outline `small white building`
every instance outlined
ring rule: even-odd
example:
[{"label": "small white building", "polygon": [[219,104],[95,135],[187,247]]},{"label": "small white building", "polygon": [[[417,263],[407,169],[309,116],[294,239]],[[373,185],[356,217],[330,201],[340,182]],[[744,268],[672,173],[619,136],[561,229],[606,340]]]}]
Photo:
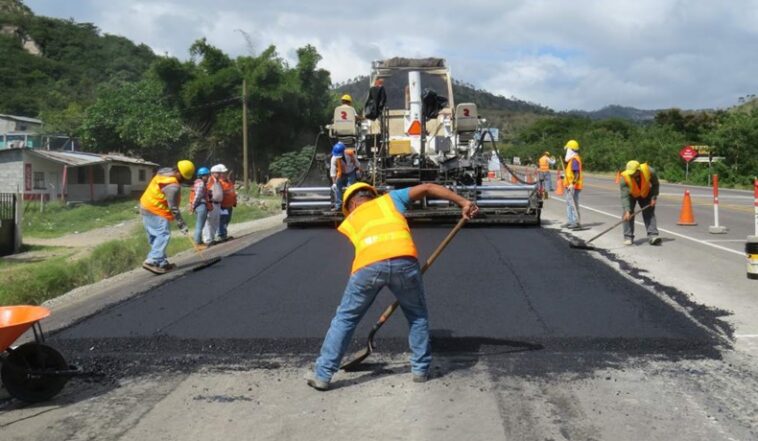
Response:
[{"label": "small white building", "polygon": [[32,148],[40,147],[46,142],[45,137],[38,133],[44,124],[40,119],[14,115],[0,114],[0,149],[25,147]]},{"label": "small white building", "polygon": [[21,148],[23,149],[0,149],[0,193],[22,193],[24,200],[42,200],[61,199],[67,201],[97,201],[111,197],[137,195],[143,192],[157,168],[158,164],[117,154],[99,154],[82,152],[57,151]]}]

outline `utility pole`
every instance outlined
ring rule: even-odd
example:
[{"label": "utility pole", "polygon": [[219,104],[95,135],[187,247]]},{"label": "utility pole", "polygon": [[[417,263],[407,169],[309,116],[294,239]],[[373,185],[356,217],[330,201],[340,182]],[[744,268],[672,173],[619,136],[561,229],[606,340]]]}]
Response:
[{"label": "utility pole", "polygon": [[242,89],[243,97],[242,96],[243,128],[242,126],[243,134],[243,184],[246,189],[249,188],[248,157],[248,133],[247,110],[247,86],[246,79],[243,79]]}]

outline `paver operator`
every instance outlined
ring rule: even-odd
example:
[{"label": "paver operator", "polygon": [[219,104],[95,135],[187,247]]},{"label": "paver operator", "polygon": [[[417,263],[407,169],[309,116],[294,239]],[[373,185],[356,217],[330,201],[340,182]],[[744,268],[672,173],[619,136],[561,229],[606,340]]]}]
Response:
[{"label": "paver operator", "polygon": [[568,141],[564,147],[566,154],[564,159],[566,164],[565,171],[564,184],[567,190],[566,194],[567,210],[567,223],[561,226],[570,229],[577,229],[581,228],[581,217],[579,211],[579,195],[583,187],[583,167],[582,160],[578,152],[580,147],[578,142],[572,139]]},{"label": "paver operator", "polygon": [[206,167],[200,167],[197,172],[197,178],[194,183],[189,195],[190,212],[196,215],[196,220],[193,240],[197,249],[203,249],[208,246],[203,243],[202,232],[206,222],[209,212],[214,208],[210,198],[210,192],[207,187],[210,176],[210,170]]},{"label": "paver operator", "polygon": [[659,181],[653,168],[646,163],[641,163],[635,160],[631,160],[627,163],[625,171],[621,173],[620,188],[622,207],[624,211],[623,218],[626,222],[623,223],[624,245],[630,245],[634,244],[634,215],[635,205],[639,204],[640,208],[651,206],[642,211],[643,220],[646,228],[648,240],[651,245],[660,245],[661,241],[657,227],[655,212],[656,201],[659,194]]},{"label": "paver operator", "polygon": [[414,382],[423,382],[427,380],[431,358],[428,319],[422,276],[415,246],[408,223],[403,215],[413,202],[427,196],[450,201],[461,207],[463,217],[470,218],[478,214],[478,207],[472,202],[441,186],[433,184],[424,184],[379,195],[373,186],[361,182],[350,186],[346,191],[342,210],[346,217],[338,229],[355,245],[355,256],[350,277],[337,310],[326,335],[312,375],[307,381],[308,385],[318,390],[328,390],[332,376],[336,373],[355,329],[381,289],[387,286],[397,298],[409,325],[409,345],[412,353],[410,362]]},{"label": "paver operator", "polygon": [[170,238],[170,221],[176,221],[178,227],[183,234],[188,234],[188,228],[180,212],[181,186],[181,181],[190,181],[195,173],[195,165],[190,161],[181,159],[174,168],[161,168],[152,179],[140,199],[140,210],[151,249],[142,267],[156,274],[164,274],[175,266],[167,260],[166,251]]}]

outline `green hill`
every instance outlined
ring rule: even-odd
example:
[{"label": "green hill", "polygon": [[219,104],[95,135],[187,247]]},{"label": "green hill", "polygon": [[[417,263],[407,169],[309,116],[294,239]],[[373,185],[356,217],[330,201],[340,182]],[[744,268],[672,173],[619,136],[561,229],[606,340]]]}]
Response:
[{"label": "green hill", "polygon": [[110,82],[130,82],[138,80],[157,56],[146,45],[136,45],[124,37],[102,34],[93,24],[36,16],[19,0],[0,0],[0,53],[4,53],[3,62],[0,66],[0,76],[3,80],[3,86],[0,90],[0,113],[37,116],[46,111],[65,109],[73,104],[84,106],[94,101],[98,86]]}]

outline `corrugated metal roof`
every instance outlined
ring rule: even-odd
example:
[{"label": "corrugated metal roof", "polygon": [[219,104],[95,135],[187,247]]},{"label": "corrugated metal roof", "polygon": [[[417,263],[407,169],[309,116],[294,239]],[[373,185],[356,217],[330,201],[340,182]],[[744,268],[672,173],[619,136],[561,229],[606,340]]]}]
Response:
[{"label": "corrugated metal roof", "polygon": [[110,153],[102,156],[107,160],[115,162],[128,163],[130,164],[141,165],[158,166],[158,164],[139,158],[135,158],[126,156],[116,153]]},{"label": "corrugated metal roof", "polygon": [[43,124],[43,121],[39,119],[28,117],[14,115],[0,114],[0,118],[12,119],[13,120],[26,122],[38,124]]},{"label": "corrugated metal roof", "polygon": [[57,162],[72,166],[77,166],[88,165],[106,162],[105,158],[96,154],[80,152],[72,152],[54,151],[29,149],[28,152]]},{"label": "corrugated metal roof", "polygon": [[[23,149],[25,151],[52,161],[73,167],[113,162],[137,165],[142,165],[154,167],[158,164],[138,158],[129,157],[124,155],[114,153],[108,154],[100,154],[85,152],[77,152],[33,149]],[[1,149],[0,154],[4,151],[10,151],[16,149]]]}]

